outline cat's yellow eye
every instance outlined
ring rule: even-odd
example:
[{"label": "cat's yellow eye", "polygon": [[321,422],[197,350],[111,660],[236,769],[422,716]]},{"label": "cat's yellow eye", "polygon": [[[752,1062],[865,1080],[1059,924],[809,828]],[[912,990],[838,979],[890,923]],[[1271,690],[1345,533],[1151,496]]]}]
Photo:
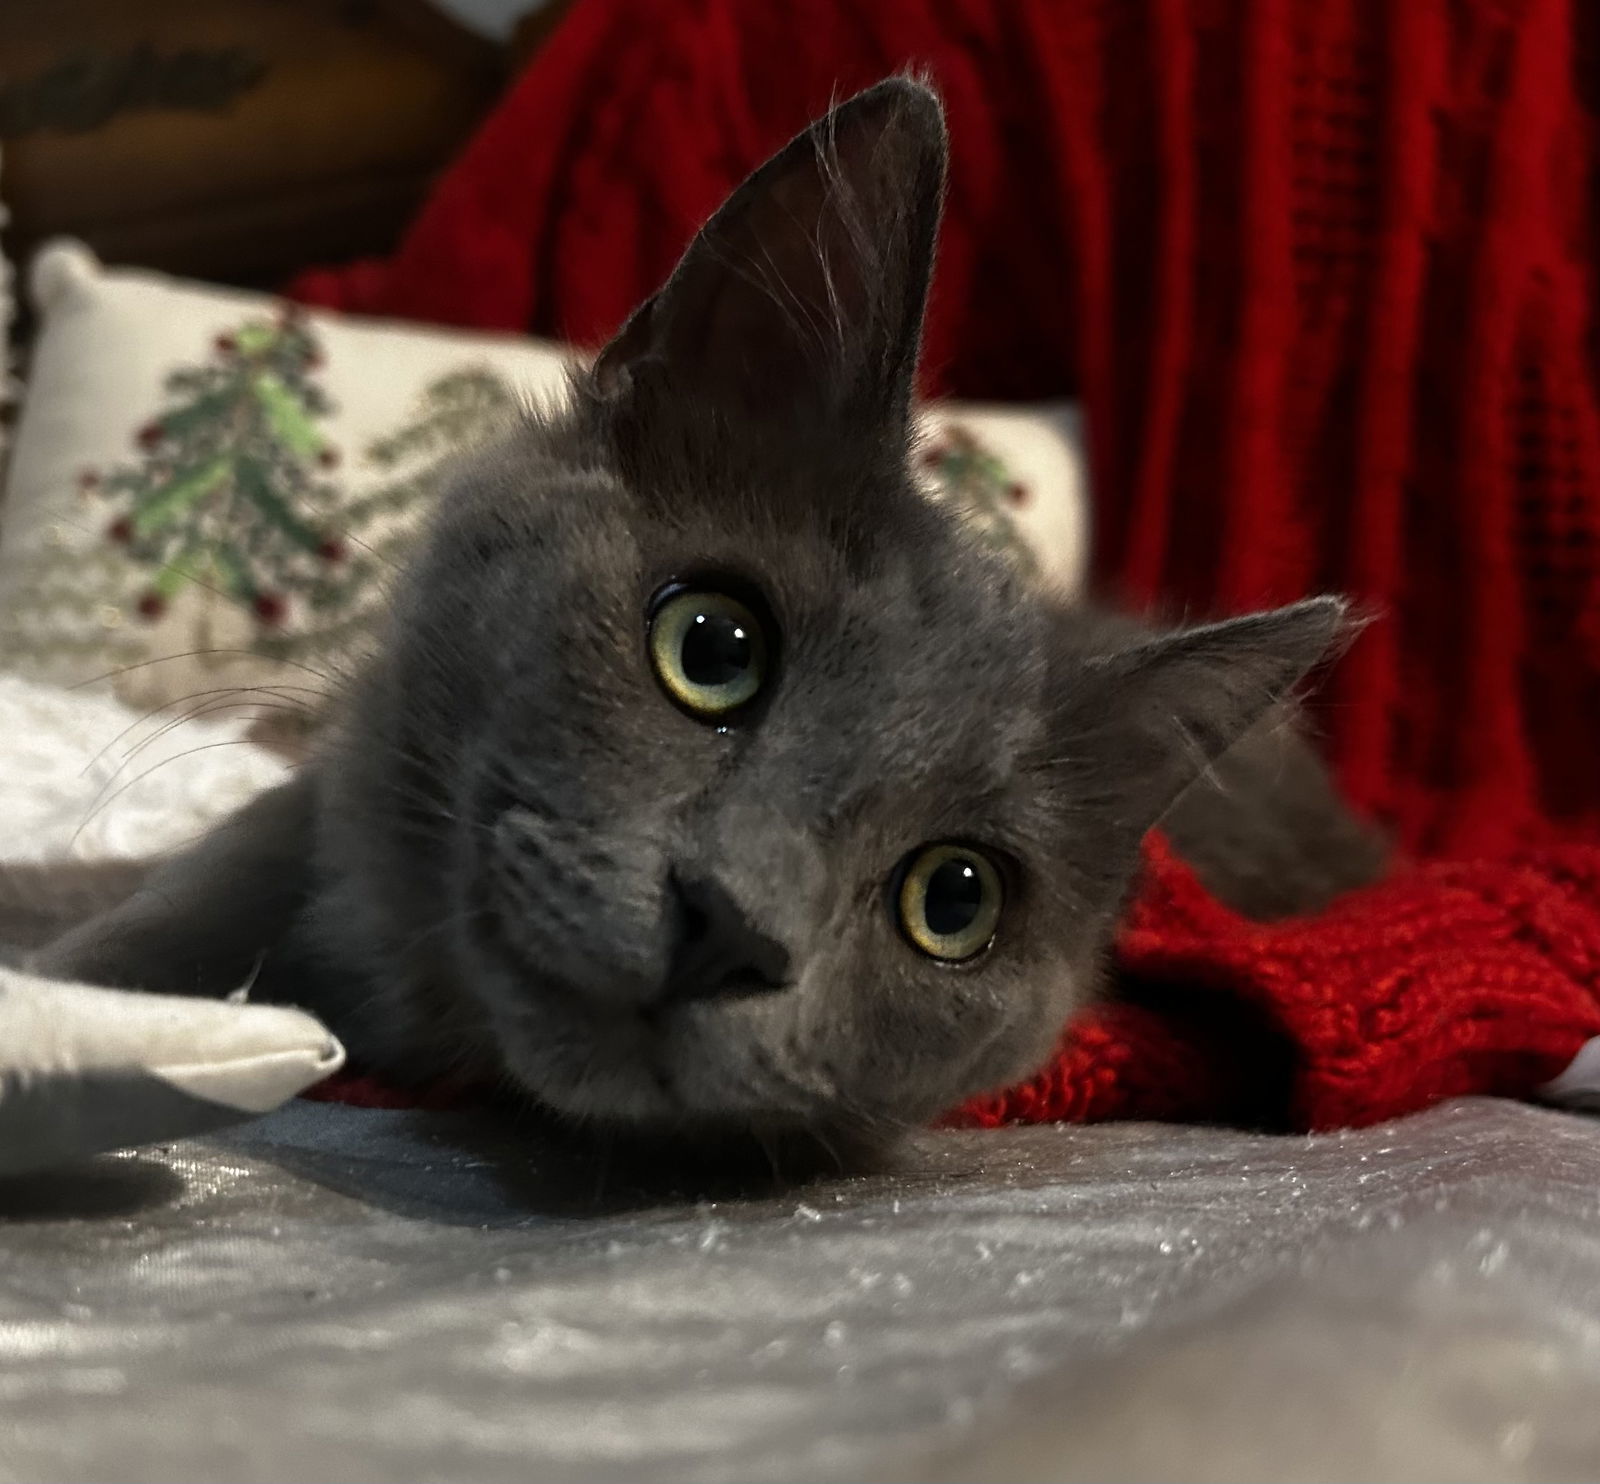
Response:
[{"label": "cat's yellow eye", "polygon": [[994,939],[1003,905],[1003,888],[1000,873],[981,852],[961,844],[936,844],[921,848],[910,860],[901,879],[896,904],[900,927],[914,946],[930,956],[948,963],[969,960],[986,950]]},{"label": "cat's yellow eye", "polygon": [[725,717],[752,701],[766,681],[769,645],[761,623],[746,605],[726,594],[685,588],[669,594],[657,603],[650,617],[648,643],[651,665],[668,696],[694,716],[709,720]]}]

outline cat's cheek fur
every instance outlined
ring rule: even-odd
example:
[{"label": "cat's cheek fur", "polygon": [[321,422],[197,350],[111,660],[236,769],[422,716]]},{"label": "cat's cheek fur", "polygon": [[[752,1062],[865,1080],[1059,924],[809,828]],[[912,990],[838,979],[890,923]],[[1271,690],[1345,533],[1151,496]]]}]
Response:
[{"label": "cat's cheek fur", "polygon": [[856,1015],[831,1049],[846,1085],[853,1090],[861,1112],[883,1122],[923,1123],[947,1112],[966,1098],[1020,1081],[1046,1063],[1069,1016],[1094,998],[1101,984],[1091,959],[1076,966],[999,949],[996,963],[954,967],[915,961],[902,971],[901,982],[889,993],[883,983],[860,982]]},{"label": "cat's cheek fur", "polygon": [[485,997],[495,1056],[504,1077],[543,1106],[581,1120],[626,1125],[653,1126],[676,1121],[682,1111],[668,1083],[658,1072],[651,1029],[633,1016],[598,1022],[554,996],[516,996],[517,985],[502,970],[479,964],[476,983],[491,990]]},{"label": "cat's cheek fur", "polygon": [[468,932],[499,947],[510,962],[522,967],[527,981],[493,989],[494,998],[510,997],[513,1009],[526,999],[558,995],[621,1013],[648,1000],[664,977],[672,944],[672,924],[663,904],[661,888],[669,863],[657,810],[645,810],[626,818],[625,827],[557,829],[533,827],[523,811],[513,811],[486,829],[488,851],[468,864],[462,876],[462,920]]}]

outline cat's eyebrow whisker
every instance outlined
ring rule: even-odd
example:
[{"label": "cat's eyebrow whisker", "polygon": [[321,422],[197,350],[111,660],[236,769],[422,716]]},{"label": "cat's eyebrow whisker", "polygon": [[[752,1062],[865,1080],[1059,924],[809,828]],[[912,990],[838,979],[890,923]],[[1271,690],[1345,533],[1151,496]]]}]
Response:
[{"label": "cat's eyebrow whisker", "polygon": [[[178,726],[203,714],[237,708],[243,706],[258,707],[265,711],[276,709],[284,714],[295,715],[304,714],[298,706],[285,705],[274,708],[271,703],[258,700],[237,702],[211,702],[192,713],[173,720],[160,727],[150,736],[142,739],[125,753],[103,782],[89,805],[90,812],[83,824],[92,819],[104,800],[108,804],[107,793],[122,774],[145,749]],[[257,745],[248,735],[226,739],[210,745],[230,745],[241,744],[253,746]],[[189,752],[204,750],[196,747]],[[188,752],[176,756],[189,756]],[[163,761],[171,761],[175,759],[169,758]],[[73,840],[77,838],[76,831]]]},{"label": "cat's eyebrow whisker", "polygon": [[1221,783],[1214,771],[1214,766],[1218,759],[1211,756],[1200,742],[1194,732],[1176,712],[1169,716],[1178,747],[1189,760],[1190,769],[1197,779],[1209,779],[1212,785],[1221,789]]},{"label": "cat's eyebrow whisker", "polygon": [[[290,699],[281,694],[286,691],[301,690],[313,695],[321,695],[310,687],[286,686],[280,687],[248,686],[219,687],[193,692],[163,703],[150,709],[123,728],[100,749],[85,765],[79,776],[86,775],[119,743],[140,727],[152,722],[164,712],[210,696],[257,691],[283,699]],[[300,703],[306,706],[307,714],[311,714],[309,703]]]},{"label": "cat's eyebrow whisker", "polygon": [[[232,698],[218,698],[192,708],[189,712],[166,723],[150,736],[140,740],[128,749],[118,766],[119,771],[162,737],[190,722],[213,716],[220,718],[231,712],[245,713],[236,719],[245,723],[262,722],[273,716],[304,718],[307,714],[302,706],[292,701],[277,701],[261,697]],[[254,737],[247,734],[233,740],[259,745]]]},{"label": "cat's eyebrow whisker", "polygon": [[90,810],[68,841],[69,848],[75,845],[83,830],[107,807],[128,790],[169,764],[202,752],[230,746],[256,746],[247,738],[234,738],[199,745],[163,759],[135,777],[128,780],[108,798],[98,798],[91,803]]},{"label": "cat's eyebrow whisker", "polygon": [[[207,716],[255,708],[257,714],[244,717],[245,721],[264,720],[266,716],[274,714],[308,718],[312,714],[303,703],[292,698],[282,699],[264,695],[249,696],[227,689],[168,720],[130,746],[123,755],[112,777],[147,748],[177,728]],[[253,741],[246,736],[235,740]],[[109,746],[94,761],[99,761]],[[94,763],[83,769],[86,774]],[[154,720],[150,715],[145,721]]]},{"label": "cat's eyebrow whisker", "polygon": [[[418,779],[402,776],[397,776],[375,780],[387,791],[420,804],[424,804],[438,812],[464,823],[468,822],[441,797],[431,792]],[[422,767],[421,759],[415,760],[415,766]]]},{"label": "cat's eyebrow whisker", "polygon": [[297,669],[330,685],[337,684],[335,678],[306,664],[280,656],[263,655],[251,649],[210,646],[172,652],[149,659],[114,668],[72,684],[66,689],[75,690],[87,688],[145,669],[182,660],[214,656],[243,657],[259,663],[276,664]]}]

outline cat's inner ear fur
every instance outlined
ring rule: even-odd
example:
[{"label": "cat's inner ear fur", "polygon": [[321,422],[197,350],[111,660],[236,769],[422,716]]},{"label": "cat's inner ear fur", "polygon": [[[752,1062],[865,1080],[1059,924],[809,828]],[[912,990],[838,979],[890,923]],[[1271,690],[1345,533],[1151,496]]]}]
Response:
[{"label": "cat's inner ear fur", "polygon": [[1097,748],[1083,746],[1090,735],[1102,734],[1123,774],[1129,811],[1143,827],[1154,824],[1223,754],[1290,697],[1297,684],[1348,637],[1352,629],[1343,600],[1323,596],[1275,610],[1145,638],[1085,660],[1063,698],[1061,725],[1080,744],[1066,754],[1095,755]]},{"label": "cat's inner ear fur", "polygon": [[907,416],[943,190],[946,144],[941,112],[932,92],[908,78],[894,78],[850,99],[805,131],[745,181],[698,235],[663,289],[638,310],[594,364],[594,386],[606,397],[695,396],[731,421],[881,419]]}]

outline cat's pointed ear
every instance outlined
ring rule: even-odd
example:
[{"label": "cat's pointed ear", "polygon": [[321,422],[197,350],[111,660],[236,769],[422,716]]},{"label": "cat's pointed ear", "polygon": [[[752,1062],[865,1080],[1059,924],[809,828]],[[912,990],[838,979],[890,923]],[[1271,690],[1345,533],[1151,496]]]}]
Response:
[{"label": "cat's pointed ear", "polygon": [[1307,673],[1329,656],[1353,630],[1343,599],[1320,597],[1275,610],[1159,635],[1086,662],[1070,702],[1076,731],[1093,731],[1106,737],[1129,789],[1128,805],[1141,827],[1153,824],[1210,765],[1287,698]]},{"label": "cat's pointed ear", "polygon": [[638,310],[594,364],[594,384],[603,396],[647,395],[653,387],[697,396],[731,419],[835,420],[841,417],[904,417],[908,409],[942,198],[946,151],[942,112],[935,95],[915,80],[892,78],[843,103],[787,145],[740,186],[694,240],[665,287]]}]

